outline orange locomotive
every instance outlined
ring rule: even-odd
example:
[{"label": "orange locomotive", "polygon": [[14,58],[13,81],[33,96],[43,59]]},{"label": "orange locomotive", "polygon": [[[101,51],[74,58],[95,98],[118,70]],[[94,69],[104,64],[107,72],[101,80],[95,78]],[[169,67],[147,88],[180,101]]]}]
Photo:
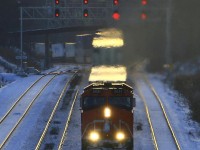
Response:
[{"label": "orange locomotive", "polygon": [[82,150],[107,148],[133,150],[133,108],[135,105],[135,100],[133,97],[133,89],[128,85],[124,83],[93,83],[88,86],[84,88],[84,91],[81,96],[81,119],[82,141]]}]

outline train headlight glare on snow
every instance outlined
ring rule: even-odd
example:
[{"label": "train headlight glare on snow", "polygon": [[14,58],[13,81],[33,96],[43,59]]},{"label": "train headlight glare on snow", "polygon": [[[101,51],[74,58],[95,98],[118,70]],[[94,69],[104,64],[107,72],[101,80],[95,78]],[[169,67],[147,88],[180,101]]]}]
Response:
[{"label": "train headlight glare on snow", "polygon": [[116,139],[120,141],[125,139],[125,134],[122,132],[117,132],[116,137]]},{"label": "train headlight glare on snow", "polygon": [[98,141],[100,137],[99,138],[99,133],[95,131],[92,131],[89,136],[89,139],[94,142]]},{"label": "train headlight glare on snow", "polygon": [[111,109],[107,107],[104,109],[104,116],[105,118],[109,118],[111,115]]}]

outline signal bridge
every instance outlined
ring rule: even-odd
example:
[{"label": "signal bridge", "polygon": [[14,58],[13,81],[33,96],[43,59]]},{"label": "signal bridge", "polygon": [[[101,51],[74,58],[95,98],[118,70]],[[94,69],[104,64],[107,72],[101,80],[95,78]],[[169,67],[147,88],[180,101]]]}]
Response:
[{"label": "signal bridge", "polygon": [[[67,27],[86,26],[104,26],[111,25],[115,22],[112,18],[113,11],[116,7],[114,6],[112,1],[104,1],[94,2],[85,0],[80,2],[67,2],[67,0],[46,0],[46,5],[43,7],[22,7],[22,14],[21,18],[23,21],[25,25],[27,21],[32,21],[33,23],[34,24],[34,28],[42,29],[63,28]],[[38,22],[34,22],[33,21],[38,20]]]}]

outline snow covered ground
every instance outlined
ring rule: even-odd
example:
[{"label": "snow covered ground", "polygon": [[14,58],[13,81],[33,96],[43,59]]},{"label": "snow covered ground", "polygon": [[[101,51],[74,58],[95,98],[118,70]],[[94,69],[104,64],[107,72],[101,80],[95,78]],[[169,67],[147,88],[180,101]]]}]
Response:
[{"label": "snow covered ground", "polygon": [[65,141],[63,146],[63,150],[81,150],[81,111],[79,110],[80,108],[80,96],[82,92],[84,87],[88,85],[88,75],[83,75],[83,77],[82,82],[78,88],[79,88],[79,95],[77,101],[75,102],[74,111],[72,112],[72,116],[71,121],[69,125],[69,129],[68,129]]},{"label": "snow covered ground", "polygon": [[0,55],[0,64],[1,68],[0,66],[0,72],[3,72],[5,69],[6,67],[6,70],[13,71],[18,67],[16,65],[9,62],[2,57]]},{"label": "snow covered ground", "polygon": [[139,95],[139,94],[135,88],[135,86],[133,86],[134,88],[134,96],[136,99],[136,107],[134,109],[134,149],[137,150],[153,150],[154,148],[153,142],[152,140],[150,128],[149,124],[147,120],[147,116],[146,116],[144,104]]},{"label": "snow covered ground", "polygon": [[[196,150],[200,149],[200,125],[197,123],[191,120],[189,116],[189,110],[188,106],[184,102],[184,98],[182,97],[168,85],[163,82],[165,77],[161,75],[157,74],[149,74],[148,77],[150,80],[161,99],[163,103],[173,129],[176,135],[182,150]],[[145,112],[144,105],[142,101],[139,96],[137,89],[135,87],[136,106],[134,114],[135,120],[134,135],[135,149],[149,150],[154,149],[152,146],[153,141],[152,140],[150,133],[149,125],[147,121],[147,118]],[[137,124],[141,125],[142,123],[142,130],[137,130]],[[145,87],[141,90],[146,93]],[[156,119],[160,120],[160,117]],[[134,75],[132,78],[135,79]]]},{"label": "snow covered ground", "polygon": [[37,76],[33,75],[34,76],[31,76],[27,78],[19,78],[15,81],[1,88],[0,89],[0,117],[2,117],[2,116],[5,111],[5,109],[6,109],[10,108],[13,103],[13,101],[17,99],[31,84],[34,84],[32,83],[40,77],[41,76]]},{"label": "snow covered ground", "polygon": [[[27,150],[34,149],[35,144],[38,140],[41,132],[54,105],[61,90],[66,82],[69,78],[69,75],[59,75],[44,92],[40,97],[31,110],[28,115],[10,140],[5,147],[6,150]],[[165,107],[171,123],[180,143],[182,150],[196,150],[200,149],[200,129],[199,125],[191,120],[188,115],[189,111],[188,106],[181,102],[182,98],[174,91],[167,85],[162,82],[163,77],[160,75],[150,74],[149,78],[154,87],[163,101]],[[139,97],[135,88],[136,106],[134,113],[134,150],[153,150],[154,148],[152,141],[151,134],[149,126],[145,112],[145,109],[142,101]],[[5,111],[7,109],[11,106],[12,102],[18,98],[34,81],[41,76],[36,75],[32,75],[25,78],[17,77],[14,82],[5,86],[2,88],[0,88],[0,119]],[[79,100],[76,101],[75,107],[66,137],[66,141],[63,147],[64,150],[81,150],[81,140]],[[85,75],[83,81],[84,81],[81,85],[79,95],[82,91],[84,86],[86,86],[88,77],[89,76]],[[142,125],[142,130],[138,130],[137,126],[139,126]]]},{"label": "snow covered ground", "polygon": [[60,75],[54,80],[50,84],[44,92],[35,103],[28,114],[27,114],[26,118],[24,118],[23,122],[16,131],[14,135],[10,140],[5,147],[6,150],[12,150],[13,148],[16,150],[25,150],[34,149],[44,128],[46,124],[46,122],[55,104],[64,85],[69,78],[68,76],[64,75]]},{"label": "snow covered ground", "polygon": [[[0,144],[5,139],[9,132],[11,132],[13,128],[16,124],[22,117],[25,112],[25,111],[32,102],[33,101],[35,101],[35,98],[38,94],[42,88],[43,86],[44,88],[44,83],[46,84],[52,77],[53,76],[48,76],[43,78],[32,88],[31,88],[30,92],[27,93],[19,102],[14,108],[12,111],[1,124],[0,128],[0,132],[2,132],[2,134],[0,138]],[[20,124],[23,124],[23,120],[27,117],[25,116]],[[8,104],[3,103],[6,104],[1,106],[7,106]],[[6,109],[4,115],[8,110],[9,109]],[[11,102],[12,105],[15,102]],[[26,130],[26,128],[23,129]],[[36,100],[37,102],[37,99]]]},{"label": "snow covered ground", "polygon": [[200,149],[200,125],[197,123],[191,120],[189,116],[189,109],[187,105],[183,103],[183,97],[180,96],[177,92],[173,90],[167,85],[162,82],[163,81],[163,77],[159,75],[151,75],[153,74],[149,75],[149,78],[154,87],[163,101],[162,101],[165,107],[171,123],[174,130],[176,134],[182,149],[185,150],[196,150]]},{"label": "snow covered ground", "polygon": [[[19,127],[14,133],[7,144],[3,149],[13,150],[34,149],[35,144],[39,138],[41,131],[46,123],[45,117],[47,119],[60,94],[62,89],[69,78],[70,78],[71,74],[69,75],[64,74],[62,75],[58,75],[50,84],[39,97],[37,101],[34,104],[30,111],[19,126]],[[7,85],[0,89],[0,118],[2,118],[5,113],[12,105],[16,100],[32,83],[38,79],[42,75],[31,75],[28,77],[24,78],[20,78],[10,84]],[[4,126],[0,123],[0,127]],[[53,75],[49,75],[46,77],[51,76]],[[34,137],[33,139],[29,137]],[[14,113],[13,116],[15,115]],[[42,118],[41,120],[39,119]],[[1,138],[1,133],[0,136]]]},{"label": "snow covered ground", "polygon": [[15,81],[21,78],[22,77],[17,76],[16,74],[10,73],[0,73],[0,88]]}]

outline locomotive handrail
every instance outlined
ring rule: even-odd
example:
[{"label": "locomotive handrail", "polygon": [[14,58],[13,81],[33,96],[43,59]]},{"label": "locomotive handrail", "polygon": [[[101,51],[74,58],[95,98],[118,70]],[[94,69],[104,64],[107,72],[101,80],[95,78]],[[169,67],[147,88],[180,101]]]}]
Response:
[{"label": "locomotive handrail", "polygon": [[[82,135],[82,138],[87,130],[88,126],[92,125],[90,124],[95,124],[96,120],[95,120],[91,122],[87,124],[87,125]],[[105,122],[105,120],[99,120],[99,122],[102,121],[100,122]]]},{"label": "locomotive handrail", "polygon": [[126,122],[125,122],[121,120],[119,121],[124,124],[130,133],[132,137],[133,135],[131,131]]},{"label": "locomotive handrail", "polygon": [[[87,124],[87,125],[82,135],[82,137],[83,137],[88,128],[91,124],[94,124],[94,130],[95,128],[95,123],[103,123],[107,120],[95,120],[91,122]],[[131,136],[133,136],[133,135],[130,129],[126,123],[124,121],[120,120],[119,121],[119,122],[125,125],[129,132],[130,132]],[[115,129],[116,127],[116,131],[118,129],[114,123],[113,125]],[[121,127],[120,126],[120,128],[121,128]]]},{"label": "locomotive handrail", "polygon": [[100,83],[92,83],[85,87],[84,90],[86,90],[92,87],[93,87],[97,86],[98,88],[101,87],[105,88],[106,87],[114,87],[121,86],[119,87],[124,86],[125,86],[131,90],[133,90],[133,88],[127,84],[126,83],[112,82],[109,83],[105,82],[100,82],[102,83],[98,82]]}]

